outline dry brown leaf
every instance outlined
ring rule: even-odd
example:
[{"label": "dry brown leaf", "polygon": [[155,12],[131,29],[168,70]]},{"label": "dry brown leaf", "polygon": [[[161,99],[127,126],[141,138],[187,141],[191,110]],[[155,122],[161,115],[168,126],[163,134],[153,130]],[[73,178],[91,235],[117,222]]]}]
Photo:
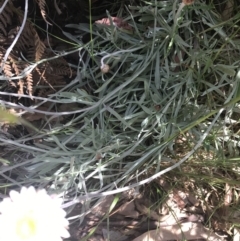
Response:
[{"label": "dry brown leaf", "polygon": [[232,202],[233,193],[232,188],[227,182],[225,185],[225,189],[224,204],[219,211],[221,215],[225,217],[229,216],[230,212],[229,214],[229,207]]},{"label": "dry brown leaf", "polygon": [[134,218],[135,219],[139,217],[139,211],[138,213],[135,209],[135,206],[134,201],[130,201],[125,203],[117,210],[117,213],[122,215],[126,217]]},{"label": "dry brown leaf", "polygon": [[[114,26],[130,31],[133,31],[132,27],[126,22],[121,19],[122,18],[116,17],[111,17],[112,21]],[[102,19],[95,22],[96,23],[98,24],[110,26],[111,24],[111,22],[109,18],[104,18]]]},{"label": "dry brown leaf", "polygon": [[219,241],[223,240],[223,239],[207,229],[200,223],[195,223],[187,222],[189,223],[184,223],[180,225],[175,225],[163,227],[161,227],[158,229],[149,231],[134,239],[133,241],[158,241],[177,240],[188,240],[201,239],[205,239],[209,241]]},{"label": "dry brown leaf", "polygon": [[113,196],[115,195],[110,195],[105,197],[91,210],[91,214],[87,215],[87,217],[92,216],[92,215],[96,217],[100,217],[100,218],[104,216],[105,214],[109,212],[109,209],[115,197]]},{"label": "dry brown leaf", "polygon": [[200,205],[199,204],[199,201],[196,197],[196,196],[190,193],[187,193],[187,198],[191,205],[196,206]]},{"label": "dry brown leaf", "polygon": [[149,218],[157,221],[160,220],[160,215],[156,212],[150,209],[149,205],[145,206],[141,199],[136,199],[135,202],[136,209],[143,215],[145,215]]},{"label": "dry brown leaf", "polygon": [[179,190],[174,189],[173,192],[173,196],[175,201],[177,205],[180,209],[183,209],[188,203],[187,197],[185,193]]},{"label": "dry brown leaf", "polygon": [[128,236],[123,235],[122,233],[118,231],[114,231],[105,229],[102,229],[102,231],[104,239],[104,240],[108,241],[106,240],[115,241],[123,241],[129,238],[128,237]]},{"label": "dry brown leaf", "polygon": [[231,18],[234,10],[234,0],[228,0],[224,2],[226,2],[226,3],[225,7],[222,13],[221,14],[222,17],[225,21]]},{"label": "dry brown leaf", "polygon": [[166,192],[169,192],[171,188],[171,186],[168,181],[167,182],[165,178],[158,178],[160,179],[156,179],[155,182],[161,186]]},{"label": "dry brown leaf", "polygon": [[182,0],[182,3],[186,5],[192,5],[194,2],[194,0]]}]

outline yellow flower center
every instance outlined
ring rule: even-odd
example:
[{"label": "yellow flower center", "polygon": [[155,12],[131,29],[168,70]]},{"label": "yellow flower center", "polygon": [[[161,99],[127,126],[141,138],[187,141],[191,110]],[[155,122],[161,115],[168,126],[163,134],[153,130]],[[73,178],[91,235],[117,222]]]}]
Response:
[{"label": "yellow flower center", "polygon": [[18,237],[22,240],[27,240],[35,236],[36,232],[36,219],[35,221],[31,214],[29,215],[27,215],[18,220],[16,228],[16,233]]}]

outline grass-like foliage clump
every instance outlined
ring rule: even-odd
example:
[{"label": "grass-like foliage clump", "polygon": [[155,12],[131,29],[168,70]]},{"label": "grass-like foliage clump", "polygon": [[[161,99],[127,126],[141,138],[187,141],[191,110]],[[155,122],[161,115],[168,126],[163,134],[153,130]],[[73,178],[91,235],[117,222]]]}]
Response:
[{"label": "grass-like foliage clump", "polygon": [[[28,127],[31,131],[17,139],[2,131],[0,139],[4,156],[3,165],[0,172],[2,188],[15,188],[20,185],[43,187],[63,195],[68,206],[74,205],[74,200],[95,201],[102,196],[123,191],[149,182],[155,178],[174,169],[191,157],[196,150],[212,154],[218,162],[230,156],[234,157],[238,155],[239,135],[238,131],[240,110],[238,103],[240,99],[239,43],[240,19],[239,9],[232,7],[228,14],[212,1],[196,1],[186,6],[178,0],[164,1],[152,1],[133,2],[129,5],[120,5],[118,12],[107,11],[108,23],[78,24],[68,24],[69,32],[64,32],[79,53],[79,62],[70,66],[77,71],[77,78],[58,91],[47,98],[38,98],[36,106],[22,106],[15,104],[11,108],[19,107],[28,112],[33,111],[44,114],[38,131]],[[82,44],[81,36],[85,34],[90,34],[91,40],[86,44]],[[121,25],[116,24],[111,17],[117,17],[123,21]],[[237,162],[234,162],[234,169],[238,174]],[[183,137],[184,145],[179,144]]]}]

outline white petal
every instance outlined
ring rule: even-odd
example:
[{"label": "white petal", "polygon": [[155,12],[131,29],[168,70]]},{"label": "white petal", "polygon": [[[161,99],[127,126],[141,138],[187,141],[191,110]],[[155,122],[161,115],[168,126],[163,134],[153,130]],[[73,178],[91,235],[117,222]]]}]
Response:
[{"label": "white petal", "polygon": [[12,201],[17,201],[20,197],[20,193],[14,190],[10,191],[9,195]]},{"label": "white petal", "polygon": [[26,194],[28,189],[26,187],[22,187],[20,193],[21,195],[25,195]]}]

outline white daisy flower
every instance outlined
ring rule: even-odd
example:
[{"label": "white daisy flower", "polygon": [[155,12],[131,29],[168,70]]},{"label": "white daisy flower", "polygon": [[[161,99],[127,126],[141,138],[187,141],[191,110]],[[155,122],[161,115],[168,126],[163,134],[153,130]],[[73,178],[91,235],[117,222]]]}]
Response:
[{"label": "white daisy flower", "polygon": [[66,213],[61,207],[62,199],[50,197],[45,190],[36,191],[34,187],[28,187],[30,188],[23,187],[20,192],[12,191],[10,193],[10,198],[5,198],[0,204],[0,240],[10,241],[60,241],[64,238],[69,238],[69,233],[66,228],[68,227],[68,222],[65,217]]}]

